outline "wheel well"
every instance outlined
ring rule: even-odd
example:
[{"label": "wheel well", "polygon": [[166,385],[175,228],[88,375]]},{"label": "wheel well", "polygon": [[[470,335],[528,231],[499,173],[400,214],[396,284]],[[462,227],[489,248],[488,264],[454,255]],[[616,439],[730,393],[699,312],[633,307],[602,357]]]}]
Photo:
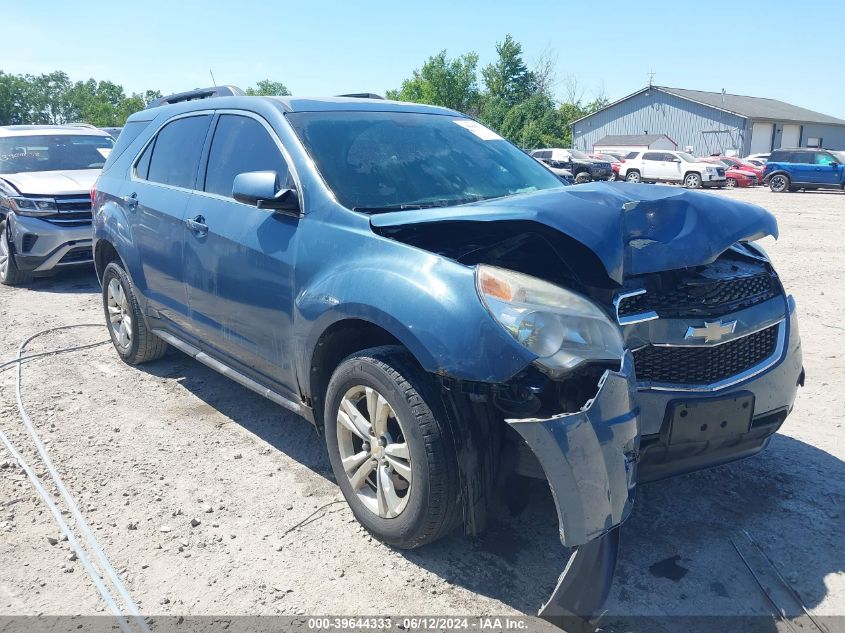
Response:
[{"label": "wheel well", "polygon": [[370,322],[358,319],[347,319],[333,324],[322,333],[314,349],[310,365],[309,394],[317,428],[322,430],[322,406],[325,393],[334,370],[345,358],[358,351],[382,345],[395,345],[402,346],[401,342],[384,329]]},{"label": "wheel well", "polygon": [[106,266],[111,262],[117,260],[122,261],[114,246],[109,242],[105,240],[100,240],[97,244],[96,251],[94,257],[95,269],[98,279],[102,279],[103,272]]},{"label": "wheel well", "polygon": [[701,177],[701,173],[697,171],[693,170],[691,170],[684,173],[684,178],[685,180],[687,176],[691,174],[694,174],[700,177]]}]

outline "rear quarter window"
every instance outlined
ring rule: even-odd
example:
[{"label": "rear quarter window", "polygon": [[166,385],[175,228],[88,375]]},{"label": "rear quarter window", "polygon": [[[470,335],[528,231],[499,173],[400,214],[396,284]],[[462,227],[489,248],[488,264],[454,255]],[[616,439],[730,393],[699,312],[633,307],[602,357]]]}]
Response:
[{"label": "rear quarter window", "polygon": [[103,167],[103,172],[107,171],[136,139],[149,125],[151,121],[134,121],[126,123],[123,128]]}]

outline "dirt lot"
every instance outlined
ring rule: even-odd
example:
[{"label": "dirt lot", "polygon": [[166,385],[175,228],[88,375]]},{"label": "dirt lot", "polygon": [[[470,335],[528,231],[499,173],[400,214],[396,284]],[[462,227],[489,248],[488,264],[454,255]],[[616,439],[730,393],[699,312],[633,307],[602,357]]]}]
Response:
[{"label": "dirt lot", "polygon": [[[47,357],[23,366],[23,400],[65,483],[142,612],[153,614],[501,614],[534,613],[553,587],[564,561],[551,496],[541,484],[533,491],[529,509],[517,517],[499,516],[485,536],[473,541],[459,534],[412,553],[390,550],[364,533],[343,503],[328,505],[299,527],[293,527],[329,502],[340,500],[320,438],[309,424],[177,352],[140,369],[124,365],[108,345],[66,355]],[[623,551],[608,609],[609,616],[654,616],[649,620],[628,620],[634,630],[677,630],[676,622],[664,615],[770,614],[772,608],[732,544],[747,530],[815,615],[845,615],[845,292],[845,195],[838,193],[775,194],[761,189],[715,193],[761,204],[777,213],[782,239],[763,241],[799,306],[807,380],[792,415],[764,453],[746,461],[641,487],[634,514],[623,530]],[[106,607],[79,561],[71,560],[68,542],[49,543],[59,529],[21,469],[0,449],[0,614],[96,614]],[[102,321],[99,290],[93,274],[83,270],[15,289],[0,286],[0,362],[13,358],[22,338],[50,326]],[[45,474],[14,405],[14,370],[0,372],[0,426],[41,474]],[[90,328],[46,336],[33,342],[29,352],[103,340],[107,332]]]}]

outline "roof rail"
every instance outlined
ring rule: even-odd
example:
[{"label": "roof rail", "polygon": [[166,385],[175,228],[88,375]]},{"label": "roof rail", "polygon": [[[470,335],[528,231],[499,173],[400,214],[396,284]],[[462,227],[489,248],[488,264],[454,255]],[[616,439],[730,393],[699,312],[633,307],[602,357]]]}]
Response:
[{"label": "roof rail", "polygon": [[64,124],[64,126],[69,127],[76,127],[92,129],[100,129],[95,126],[91,124],[83,122],[72,122]]},{"label": "roof rail", "polygon": [[246,94],[238,87],[227,85],[228,86],[216,86],[205,88],[200,88],[161,97],[150,102],[145,108],[148,109],[160,106],[194,100],[203,99],[221,96],[242,96]]},{"label": "roof rail", "polygon": [[351,93],[349,94],[345,94],[337,95],[338,97],[361,98],[375,99],[379,99],[383,100],[384,98],[383,96],[373,93]]}]

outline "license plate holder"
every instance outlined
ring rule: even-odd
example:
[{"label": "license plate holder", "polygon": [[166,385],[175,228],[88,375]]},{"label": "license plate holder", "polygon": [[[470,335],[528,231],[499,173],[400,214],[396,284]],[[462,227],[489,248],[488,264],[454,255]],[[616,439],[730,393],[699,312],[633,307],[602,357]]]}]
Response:
[{"label": "license plate holder", "polygon": [[669,444],[698,443],[747,433],[750,429],[754,411],[754,394],[746,391],[719,398],[702,398],[670,402],[668,413],[669,419]]}]

